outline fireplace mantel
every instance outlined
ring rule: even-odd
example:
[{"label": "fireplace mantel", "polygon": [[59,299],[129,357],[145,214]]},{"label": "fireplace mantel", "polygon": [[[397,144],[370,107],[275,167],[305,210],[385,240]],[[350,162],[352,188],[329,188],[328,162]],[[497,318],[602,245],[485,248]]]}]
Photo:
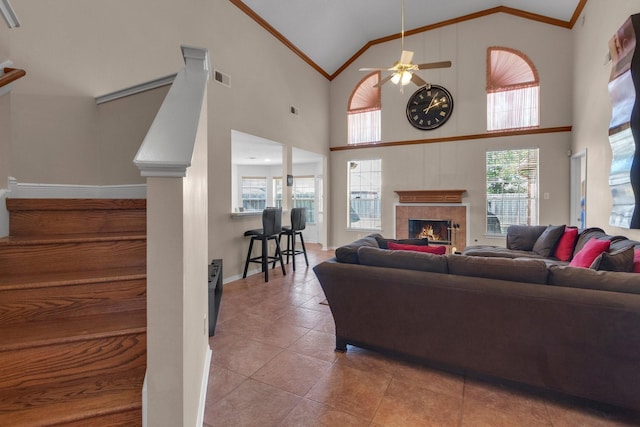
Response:
[{"label": "fireplace mantel", "polygon": [[406,191],[396,190],[395,191],[399,196],[399,202],[404,203],[462,203],[462,194],[467,191],[463,189],[457,189],[453,190],[410,190]]}]

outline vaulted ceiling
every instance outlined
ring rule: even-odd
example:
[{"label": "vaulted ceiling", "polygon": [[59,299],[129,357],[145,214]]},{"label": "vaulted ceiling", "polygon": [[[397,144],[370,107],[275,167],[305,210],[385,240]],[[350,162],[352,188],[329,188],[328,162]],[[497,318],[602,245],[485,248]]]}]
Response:
[{"label": "vaulted ceiling", "polygon": [[[402,0],[230,0],[291,48],[306,61],[329,79],[333,78],[348,64],[371,45],[400,37],[402,16]],[[405,0],[405,35],[483,15],[500,12],[512,14],[568,28],[572,28],[587,0]]]}]

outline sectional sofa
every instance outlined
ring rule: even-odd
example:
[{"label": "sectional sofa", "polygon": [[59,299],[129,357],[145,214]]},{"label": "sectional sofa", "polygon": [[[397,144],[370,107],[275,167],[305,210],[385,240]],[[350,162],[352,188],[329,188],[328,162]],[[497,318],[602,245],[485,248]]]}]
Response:
[{"label": "sectional sofa", "polygon": [[[335,257],[314,267],[334,317],[336,329],[336,350],[346,351],[348,344],[375,350],[430,364],[447,370],[500,379],[633,409],[640,410],[640,273],[604,270],[598,268],[622,268],[620,252],[633,253],[635,242],[618,243],[628,239],[607,235],[600,229],[581,230],[576,237],[568,260],[561,260],[554,256],[565,229],[556,243],[547,248],[535,244],[549,228],[541,227],[535,231],[531,229],[512,230],[507,247],[470,247],[461,255],[438,255],[417,251],[417,242],[403,242],[414,250],[388,250],[390,240],[374,234],[337,249]],[[589,242],[594,239],[616,243],[615,247],[597,255],[587,268],[569,265]]]}]

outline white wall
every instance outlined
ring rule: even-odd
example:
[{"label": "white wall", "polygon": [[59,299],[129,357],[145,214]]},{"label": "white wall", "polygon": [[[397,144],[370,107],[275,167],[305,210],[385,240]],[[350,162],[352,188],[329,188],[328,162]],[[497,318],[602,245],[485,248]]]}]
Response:
[{"label": "white wall", "polygon": [[[388,83],[382,89],[382,142],[480,134],[486,133],[486,49],[496,45],[518,49],[527,55],[535,65],[540,75],[541,107],[540,127],[570,126],[572,118],[572,78],[572,36],[569,30],[504,14],[495,14],[405,38],[405,49],[415,50],[415,63],[449,60],[453,61],[453,68],[418,72],[423,79],[448,88],[454,98],[454,112],[447,123],[434,131],[420,131],[411,126],[406,118],[405,110],[408,99],[417,88],[410,84],[401,94],[398,86]],[[540,200],[540,224],[563,224],[569,222],[569,158],[567,154],[571,143],[571,133],[545,134],[339,151],[332,151],[330,161],[331,188],[330,245],[336,246],[354,239],[363,232],[347,230],[347,204],[346,185],[348,160],[382,158],[382,235],[389,236],[394,234],[393,205],[398,201],[394,190],[467,189],[462,201],[471,205],[470,244],[504,244],[504,238],[485,238],[485,152],[489,149],[540,147],[540,194],[549,193],[549,200]],[[372,47],[331,83],[331,146],[347,146],[347,131],[346,114],[348,98],[364,73],[357,70],[362,67],[391,65],[400,56],[400,41],[396,40]]]},{"label": "white wall", "polygon": [[612,156],[608,136],[608,130],[611,117],[611,103],[607,88],[611,71],[611,63],[605,63],[605,56],[608,52],[608,41],[630,15],[640,12],[640,0],[617,0],[614,7],[612,2],[604,0],[589,0],[573,30],[574,46],[574,60],[573,101],[574,107],[572,148],[574,152],[587,151],[587,226],[598,226],[613,234],[621,234],[640,240],[640,231],[617,228],[608,225],[612,204],[612,198],[608,182]]},{"label": "white wall", "polygon": [[[11,158],[11,131],[10,108],[11,93],[0,96],[0,189],[6,188],[6,176],[10,176]],[[11,59],[10,56],[9,35],[11,30],[2,22],[0,22],[0,64]]]},{"label": "white wall", "polygon": [[[0,96],[0,237],[8,236],[8,212],[6,211],[5,198],[8,191],[7,179],[11,174],[11,160],[12,156],[11,137],[11,94],[10,93]],[[10,60],[9,35],[11,30],[2,23],[0,23],[0,63]]]},{"label": "white wall", "polygon": [[[276,39],[228,1],[201,2],[196,0],[185,0],[178,6],[171,0],[142,0],[131,4],[123,0],[104,2],[93,0],[61,0],[53,3],[25,0],[14,6],[23,26],[8,35],[0,31],[0,46],[9,46],[14,63],[28,73],[16,87],[11,108],[13,132],[11,170],[18,181],[57,184],[116,184],[121,179],[129,183],[142,182],[131,167],[133,155],[142,141],[135,141],[137,135],[143,135],[159,105],[162,89],[142,96],[141,100],[120,101],[137,120],[121,124],[121,106],[95,106],[94,97],[177,72],[183,65],[179,45],[192,45],[209,49],[212,67],[231,76],[231,88],[211,81],[208,94],[209,224],[210,257],[224,259],[224,271],[228,278],[241,274],[248,243],[243,234],[246,229],[259,228],[259,218],[232,219],[231,129],[237,130],[328,156],[329,136],[329,82]],[[296,105],[300,115],[290,115],[290,105]]]},{"label": "white wall", "polygon": [[[282,143],[286,154],[293,146],[323,155],[328,155],[329,137],[329,82],[229,2],[210,2],[207,7],[211,12],[202,11],[210,20],[207,26],[211,42],[210,50],[213,66],[231,76],[231,88],[213,82],[209,88],[209,118],[210,204],[209,208],[210,254],[211,258],[223,258],[226,279],[241,276],[250,239],[242,236],[247,229],[261,228],[260,216],[232,218],[230,214],[232,205],[231,182],[232,173],[231,156],[231,129]],[[296,116],[289,113],[289,105],[295,105],[301,113]]]}]

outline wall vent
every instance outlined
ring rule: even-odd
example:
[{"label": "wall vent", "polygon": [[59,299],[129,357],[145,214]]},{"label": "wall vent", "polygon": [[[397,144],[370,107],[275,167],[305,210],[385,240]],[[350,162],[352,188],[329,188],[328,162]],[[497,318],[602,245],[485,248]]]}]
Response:
[{"label": "wall vent", "polygon": [[228,87],[230,87],[230,76],[225,74],[218,70],[214,70],[214,80]]}]

